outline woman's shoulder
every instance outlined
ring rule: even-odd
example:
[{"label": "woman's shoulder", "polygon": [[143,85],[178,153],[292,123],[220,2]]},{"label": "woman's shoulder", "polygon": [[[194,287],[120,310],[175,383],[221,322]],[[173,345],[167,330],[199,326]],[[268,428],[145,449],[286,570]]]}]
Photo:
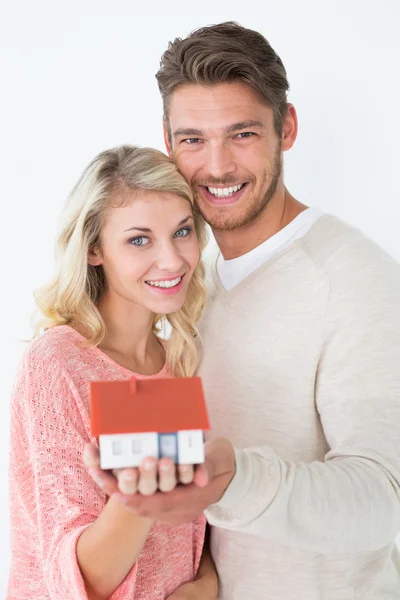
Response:
[{"label": "woman's shoulder", "polygon": [[75,359],[84,353],[84,349],[82,345],[83,339],[78,332],[71,327],[66,326],[56,326],[46,331],[31,341],[25,351],[22,358],[22,365],[32,371],[38,370],[43,371],[52,377],[56,376],[58,371],[64,371],[68,369],[71,359]]},{"label": "woman's shoulder", "polygon": [[30,431],[29,435],[39,443],[73,446],[75,440],[80,442],[81,437],[89,435],[87,395],[82,395],[88,386],[85,379],[81,389],[77,387],[75,375],[85,351],[84,338],[69,326],[55,326],[31,341],[26,349],[18,367],[11,398],[11,411],[13,427],[19,427]]}]

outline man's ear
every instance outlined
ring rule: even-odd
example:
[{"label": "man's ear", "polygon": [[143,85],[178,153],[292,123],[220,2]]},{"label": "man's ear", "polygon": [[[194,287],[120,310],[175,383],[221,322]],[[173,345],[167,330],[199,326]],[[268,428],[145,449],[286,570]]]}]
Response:
[{"label": "man's ear", "polygon": [[90,249],[88,253],[88,263],[92,266],[98,266],[102,264],[103,264],[103,258],[99,247],[95,247],[91,249]]},{"label": "man's ear", "polygon": [[289,150],[293,145],[296,139],[298,131],[298,125],[297,114],[295,108],[292,104],[289,103],[287,113],[284,120],[282,131],[282,150],[285,151]]},{"label": "man's ear", "polygon": [[170,138],[170,129],[165,119],[163,121],[163,129],[164,141],[167,152],[170,158],[171,156],[172,158],[172,148]]}]

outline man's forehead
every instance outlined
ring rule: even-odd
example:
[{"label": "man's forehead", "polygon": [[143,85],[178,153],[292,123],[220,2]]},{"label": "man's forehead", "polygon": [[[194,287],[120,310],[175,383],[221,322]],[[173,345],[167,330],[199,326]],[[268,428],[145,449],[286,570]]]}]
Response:
[{"label": "man's forehead", "polygon": [[238,123],[247,121],[267,125],[272,109],[266,105],[251,87],[238,82],[208,86],[196,85],[183,85],[172,93],[169,110],[169,117],[172,133],[180,129],[202,129],[210,127],[224,130]]}]

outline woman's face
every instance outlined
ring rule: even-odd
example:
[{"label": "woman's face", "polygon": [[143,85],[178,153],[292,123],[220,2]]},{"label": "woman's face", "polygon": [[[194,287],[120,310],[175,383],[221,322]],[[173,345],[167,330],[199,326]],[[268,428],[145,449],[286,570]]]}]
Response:
[{"label": "woman's face", "polygon": [[200,257],[198,241],[194,227],[192,208],[189,202],[175,194],[146,191],[133,192],[125,190],[115,194],[111,207],[108,211],[102,233],[100,247],[92,250],[89,257],[90,264],[103,266],[108,286],[106,293],[110,300],[116,300],[143,307],[156,314],[167,314],[178,311],[183,305],[189,284]]}]

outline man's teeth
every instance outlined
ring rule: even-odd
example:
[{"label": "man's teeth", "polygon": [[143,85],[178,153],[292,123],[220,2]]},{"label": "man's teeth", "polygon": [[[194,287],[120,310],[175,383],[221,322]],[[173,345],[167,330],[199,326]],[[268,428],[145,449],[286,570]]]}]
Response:
[{"label": "man's teeth", "polygon": [[225,188],[219,188],[209,187],[207,188],[210,193],[217,197],[228,197],[242,188],[244,184],[234,186]]},{"label": "man's teeth", "polygon": [[147,281],[148,284],[155,287],[168,288],[174,287],[179,284],[182,278],[183,277],[177,277],[176,279],[163,281]]}]

